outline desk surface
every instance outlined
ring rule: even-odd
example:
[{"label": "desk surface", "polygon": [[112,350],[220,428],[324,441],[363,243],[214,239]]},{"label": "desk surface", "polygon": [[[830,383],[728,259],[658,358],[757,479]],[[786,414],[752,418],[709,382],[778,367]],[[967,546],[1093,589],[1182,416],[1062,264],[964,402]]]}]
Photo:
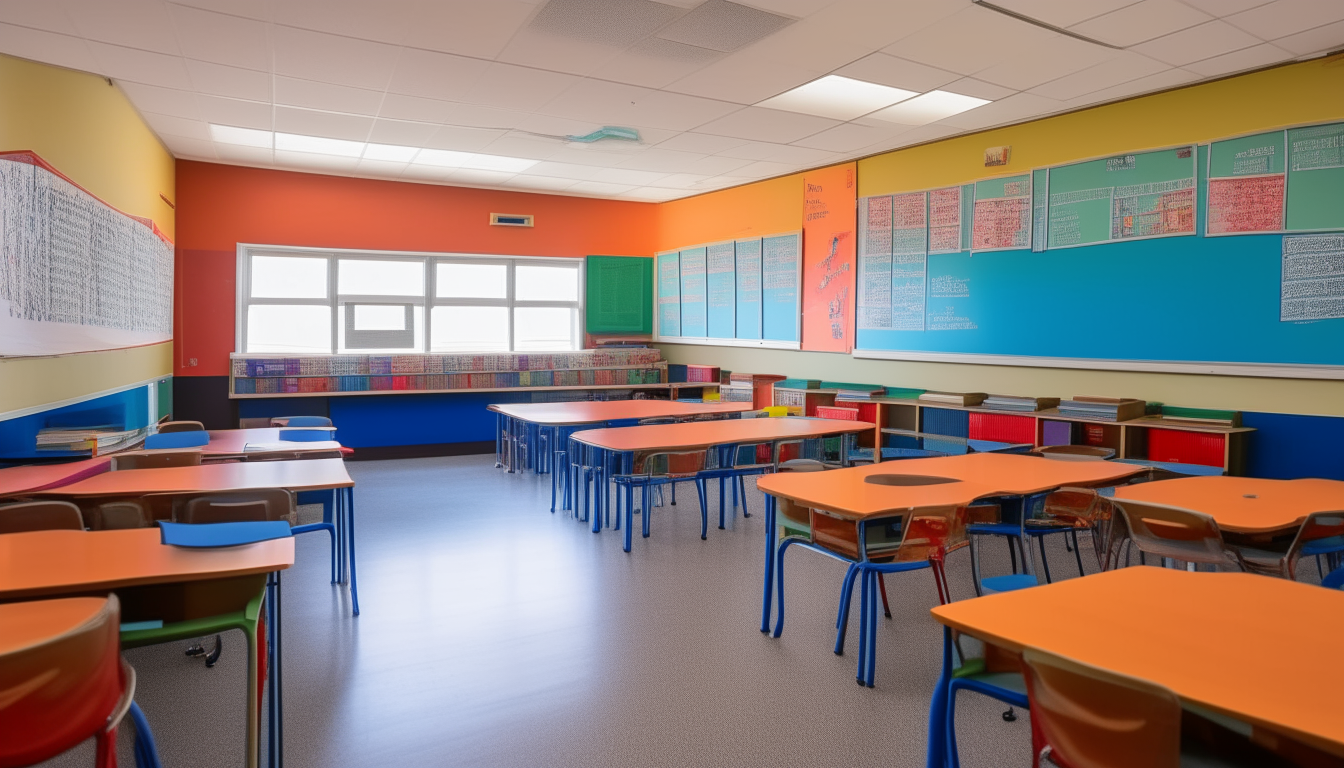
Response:
[{"label": "desk surface", "polygon": [[1201,573],[1137,566],[1013,592],[960,601],[931,609],[937,621],[987,642],[1013,651],[1034,648],[1163,685],[1184,700],[1292,737],[1344,756],[1344,717],[1335,696],[1344,686],[1344,666],[1330,661],[1344,656],[1344,592],[1260,575],[1233,573]]},{"label": "desk surface", "polygon": [[103,456],[73,462],[20,466],[0,469],[0,498],[8,496],[18,496],[69,483],[109,471],[110,467],[110,458]]},{"label": "desk surface", "polygon": [[[803,506],[820,508],[844,518],[856,519],[917,508],[966,504],[983,497],[1038,493],[1063,486],[1099,487],[1113,484],[1145,471],[1144,467],[1105,461],[1065,461],[1025,455],[985,453],[920,459],[910,459],[822,472],[773,474],[759,478],[757,484],[762,492],[789,499]],[[934,476],[954,479],[959,482],[920,486],[891,486],[865,482],[867,476],[884,474]]]},{"label": "desk surface", "polygon": [[1180,507],[1208,514],[1214,518],[1221,529],[1237,533],[1262,533],[1298,527],[1307,516],[1315,512],[1344,510],[1344,482],[1320,479],[1278,480],[1226,476],[1208,476],[1183,478],[1147,483],[1118,489],[1115,496],[1117,501],[1133,500]]},{"label": "desk surface", "polygon": [[725,444],[821,437],[848,433],[872,431],[874,424],[855,421],[781,417],[709,421],[599,429],[576,432],[572,439],[600,448],[616,451],[676,450],[702,448]]},{"label": "desk surface", "polygon": [[[204,456],[235,455],[243,455],[247,444],[273,444],[282,442],[279,434],[282,428],[257,428],[208,431],[210,443],[200,448]],[[321,451],[338,449],[342,446],[338,441],[329,441],[304,442],[283,441],[283,445],[274,449],[301,452]],[[322,427],[293,427],[284,429],[288,431],[308,430],[334,432],[334,428]],[[169,449],[173,450],[194,450],[192,449]]]},{"label": "desk surface", "polygon": [[107,601],[103,598],[83,597],[0,604],[0,655],[20,650],[51,640],[80,626],[97,615]]},{"label": "desk surface", "polygon": [[280,488],[296,491],[353,487],[353,483],[341,458],[307,460],[223,463],[107,472],[73,483],[44,490],[38,495],[58,497],[140,495],[167,493],[205,493]]},{"label": "desk surface", "polygon": [[294,545],[292,537],[236,547],[213,549],[189,549],[160,544],[159,528],[94,531],[61,530],[0,534],[0,600],[67,594],[154,584],[187,582],[263,573],[285,569],[294,564]]},{"label": "desk surface", "polygon": [[751,403],[739,402],[697,403],[657,400],[621,400],[617,401],[587,401],[552,403],[492,404],[488,409],[516,419],[550,426],[600,423],[614,420],[671,417],[687,417],[705,414],[727,414],[754,410]]}]

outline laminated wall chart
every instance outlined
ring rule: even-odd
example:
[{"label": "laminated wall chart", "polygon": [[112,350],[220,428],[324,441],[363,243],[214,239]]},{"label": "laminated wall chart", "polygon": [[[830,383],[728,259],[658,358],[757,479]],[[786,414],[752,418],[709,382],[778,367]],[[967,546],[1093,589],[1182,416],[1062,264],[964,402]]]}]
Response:
[{"label": "laminated wall chart", "polygon": [[763,237],[724,241],[657,254],[658,338],[664,340],[683,339],[717,339],[754,344],[771,344],[796,348],[799,338],[800,309],[801,233],[795,232]]},{"label": "laminated wall chart", "polygon": [[0,356],[62,354],[129,347],[171,340],[174,246],[148,221],[129,216],[110,207],[69,180],[31,152],[0,153]]},{"label": "laminated wall chart", "polygon": [[[1344,122],[1263,132],[1211,142],[1116,154],[953,187],[864,198],[859,201],[857,356],[929,359],[926,353],[974,356],[1043,358],[1042,364],[1068,366],[1067,359],[1281,365],[1344,366]],[[1130,310],[1120,317],[1103,309],[1105,295],[1125,296]]]}]

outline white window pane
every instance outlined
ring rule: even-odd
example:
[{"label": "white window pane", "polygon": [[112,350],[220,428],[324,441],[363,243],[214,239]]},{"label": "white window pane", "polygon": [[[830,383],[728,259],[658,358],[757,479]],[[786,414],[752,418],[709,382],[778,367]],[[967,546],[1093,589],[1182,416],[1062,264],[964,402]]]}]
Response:
[{"label": "white window pane", "polygon": [[434,307],[431,314],[431,335],[432,352],[484,352],[509,350],[508,325],[508,309],[504,307],[472,306],[454,306],[450,307]]},{"label": "white window pane", "polygon": [[424,262],[414,261],[340,259],[338,267],[338,291],[343,295],[422,296],[424,292]]},{"label": "white window pane", "polygon": [[327,276],[328,260],[323,258],[280,257],[255,255],[251,257],[251,296],[262,298],[327,298]]},{"label": "white window pane", "polygon": [[569,308],[535,307],[519,307],[514,310],[515,330],[515,351],[558,351],[575,350],[578,346],[575,337],[575,320],[576,310]]},{"label": "white window pane", "polygon": [[247,353],[283,352],[326,353],[331,352],[331,308],[326,306],[300,305],[250,305],[247,311]]},{"label": "white window pane", "polygon": [[380,331],[387,330],[402,331],[406,330],[406,311],[403,305],[354,305],[354,329],[361,331]]},{"label": "white window pane", "polygon": [[472,264],[441,262],[437,264],[436,283],[436,293],[439,298],[498,298],[502,299],[507,297],[507,266],[498,264]]},{"label": "white window pane", "polygon": [[[404,353],[413,351],[417,352],[424,349],[424,308],[419,306],[413,307],[413,325],[414,335],[412,347],[351,347],[347,345],[345,322],[346,312],[352,307],[369,306],[340,304],[337,309],[337,354],[387,354]],[[356,329],[359,330],[404,330],[404,307],[395,307],[399,313],[396,329]],[[358,325],[359,319],[358,312],[355,320]]]},{"label": "white window pane", "polygon": [[575,267],[536,266],[519,264],[515,270],[515,299],[537,301],[577,301],[579,297],[579,270]]}]

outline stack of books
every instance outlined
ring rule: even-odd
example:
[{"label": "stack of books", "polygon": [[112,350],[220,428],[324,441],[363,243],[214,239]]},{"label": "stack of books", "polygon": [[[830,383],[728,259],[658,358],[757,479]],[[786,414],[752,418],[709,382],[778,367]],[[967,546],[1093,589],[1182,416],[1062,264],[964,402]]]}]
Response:
[{"label": "stack of books", "polygon": [[729,383],[719,387],[720,396],[722,401],[727,402],[753,402],[754,387],[749,383]]},{"label": "stack of books", "polygon": [[781,389],[819,389],[821,386],[821,380],[798,379],[786,378],[774,383],[774,389],[777,391]]},{"label": "stack of books", "polygon": [[989,395],[982,393],[954,393],[948,392],[926,391],[917,398],[921,402],[939,405],[948,405],[961,407],[980,406]]},{"label": "stack of books", "polygon": [[1008,411],[1031,412],[1058,407],[1060,403],[1060,398],[1038,398],[1001,395],[989,395],[981,404],[987,409]]},{"label": "stack of books", "polygon": [[89,451],[94,455],[127,448],[144,438],[148,432],[148,428],[126,430],[114,425],[103,425],[94,427],[76,428],[47,428],[39,430],[36,436],[36,448],[40,450],[61,451]]},{"label": "stack of books", "polygon": [[864,385],[848,385],[844,388],[839,388],[835,397],[836,402],[866,402],[870,401],[875,397],[882,397],[885,393],[885,387],[871,387]]},{"label": "stack of books", "polygon": [[1187,423],[1193,425],[1202,425],[1222,427],[1241,427],[1241,412],[1219,410],[1187,408],[1167,406],[1162,406],[1161,415],[1164,420]]},{"label": "stack of books", "polygon": [[1071,400],[1064,400],[1059,403],[1058,410],[1061,415],[1076,418],[1083,418],[1102,421],[1125,421],[1143,416],[1145,412],[1146,404],[1143,400],[1124,398],[1109,398],[1086,396],[1076,396]]}]

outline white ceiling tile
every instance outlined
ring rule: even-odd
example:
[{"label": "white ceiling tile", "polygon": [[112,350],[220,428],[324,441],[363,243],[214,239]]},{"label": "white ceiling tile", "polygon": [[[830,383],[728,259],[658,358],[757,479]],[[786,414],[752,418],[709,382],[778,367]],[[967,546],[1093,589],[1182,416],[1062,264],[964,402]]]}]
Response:
[{"label": "white ceiling tile", "polygon": [[1175,66],[1179,66],[1255,45],[1260,42],[1257,38],[1222,21],[1213,21],[1203,25],[1170,35],[1135,46],[1134,51],[1151,57]]},{"label": "white ceiling tile", "polygon": [[69,15],[60,3],[47,0],[29,0],[25,2],[12,0],[0,4],[0,23],[6,23],[27,28],[47,31],[72,36],[79,36],[80,32]]},{"label": "white ceiling tile", "polygon": [[[916,127],[900,135],[889,145],[885,145],[880,149],[883,151],[901,146],[906,146],[933,141],[956,134],[965,133],[965,129],[939,122]],[[870,151],[879,151],[876,147]]]},{"label": "white ceiling tile", "polygon": [[479,152],[488,144],[504,135],[503,131],[447,126],[443,126],[423,145],[428,148],[472,152]]},{"label": "white ceiling tile", "polygon": [[593,121],[600,125],[635,125],[679,131],[684,131],[732,112],[737,105],[685,95],[585,78],[556,96],[538,111],[554,116]]},{"label": "white ceiling tile", "polygon": [[648,185],[669,175],[665,173],[617,168],[603,168],[593,176],[593,181],[635,185]]},{"label": "white ceiling tile", "polygon": [[836,74],[898,88],[922,92],[938,88],[958,79],[961,75],[878,52],[869,55],[837,70]]},{"label": "white ceiling tile", "polygon": [[790,164],[766,162],[756,162],[733,171],[734,175],[750,178],[762,178],[787,174],[798,170],[797,166]]},{"label": "white ceiling tile", "polygon": [[160,0],[119,0],[115,2],[76,2],[66,8],[78,31],[87,39],[175,56],[181,53],[165,3]]},{"label": "white ceiling tile", "polygon": [[562,142],[552,139],[545,139],[516,132],[511,132],[493,141],[482,150],[486,153],[514,157],[542,160],[547,159],[557,154],[564,146]]},{"label": "white ceiling tile", "polygon": [[404,44],[411,47],[427,49],[486,59],[495,59],[537,7],[536,3],[519,0],[491,0],[487,4],[475,0],[437,0],[422,4],[418,15],[406,36]]},{"label": "white ceiling tile", "polygon": [[616,166],[633,155],[625,153],[610,152],[588,148],[584,145],[564,144],[549,159],[563,163],[604,167],[611,167]]},{"label": "white ceiling tile", "polygon": [[185,90],[191,88],[190,79],[181,57],[145,51],[88,40],[88,47],[98,65],[96,72],[118,79]]},{"label": "white ceiling tile", "polygon": [[657,148],[670,150],[710,154],[720,152],[744,144],[746,140],[688,132],[684,132],[675,135],[657,144]]},{"label": "white ceiling tile", "polygon": [[750,160],[720,156],[708,156],[693,161],[682,167],[677,169],[692,174],[716,175],[733,172],[754,162]]},{"label": "white ceiling tile", "polygon": [[1062,111],[1065,107],[1061,101],[1030,93],[1019,93],[998,101],[955,115],[944,118],[938,123],[965,130],[986,128],[1010,123]]},{"label": "white ceiling tile", "polygon": [[813,165],[829,160],[832,156],[831,152],[807,147],[761,142],[750,142],[745,145],[721,152],[718,156],[757,161],[761,160],[806,165]]},{"label": "white ceiling tile", "polygon": [[621,54],[622,48],[549,34],[522,27],[511,39],[496,59],[505,62],[583,76],[594,73]]},{"label": "white ceiling tile", "polygon": [[620,167],[625,168],[666,173],[684,172],[691,163],[703,159],[707,156],[701,153],[685,152],[670,150],[658,146],[631,156],[620,163]]},{"label": "white ceiling tile", "polygon": [[398,48],[389,45],[282,26],[273,26],[272,31],[274,42],[274,71],[278,74],[303,79],[377,90],[386,88],[397,62]]},{"label": "white ceiling tile", "polygon": [[408,166],[408,163],[365,159],[359,159],[354,172],[365,175],[393,179],[398,178]]},{"label": "white ceiling tile", "polygon": [[876,143],[890,140],[910,130],[910,127],[885,123],[880,126],[848,123],[830,129],[796,142],[800,146],[813,148],[830,152],[851,152]]},{"label": "white ceiling tile", "polygon": [[423,165],[410,163],[402,173],[401,180],[415,180],[435,182],[439,183],[446,182],[454,169],[442,166]]},{"label": "white ceiling tile", "polygon": [[212,160],[217,159],[214,149],[215,145],[211,141],[196,139],[175,135],[159,135],[172,155],[176,158],[182,158]]},{"label": "white ceiling tile", "polygon": [[272,97],[271,77],[269,73],[217,64],[186,59],[185,63],[194,89],[199,93],[260,101],[270,101]]},{"label": "white ceiling tile", "polygon": [[662,88],[696,71],[724,58],[725,54],[719,52],[653,37],[645,40],[626,50],[604,65],[599,73],[602,78],[628,84],[654,88]]},{"label": "white ceiling tile", "polygon": [[972,78],[959,78],[938,89],[949,92],[982,99],[995,100],[1004,98],[1018,91],[1014,89]]},{"label": "white ceiling tile", "polygon": [[1264,40],[1272,40],[1321,27],[1344,19],[1344,3],[1337,0],[1276,0],[1270,3],[1227,17],[1228,22]]},{"label": "white ceiling tile", "polygon": [[756,107],[747,107],[724,117],[699,126],[698,132],[755,140],[783,143],[793,143],[805,137],[839,125],[841,121]]},{"label": "white ceiling tile", "polygon": [[712,178],[708,175],[687,174],[683,173],[669,175],[662,178],[653,186],[664,188],[684,189],[693,187]]},{"label": "white ceiling tile", "polygon": [[275,150],[275,163],[279,166],[308,171],[328,171],[346,173],[353,172],[359,163],[359,158],[343,157],[313,153]]},{"label": "white ceiling tile", "polygon": [[954,15],[907,36],[883,49],[884,53],[963,75],[971,75],[992,66],[1029,52],[1036,46],[1059,35],[982,8],[967,7]]},{"label": "white ceiling tile", "polygon": [[168,8],[183,54],[193,59],[268,72],[272,64],[267,26],[263,22],[222,13],[216,13],[170,2]]},{"label": "white ceiling tile", "polygon": [[741,104],[753,104],[825,75],[826,71],[811,70],[789,63],[764,66],[747,57],[745,51],[709,65],[667,86],[666,90]]},{"label": "white ceiling tile", "polygon": [[356,141],[367,141],[374,119],[370,117],[281,106],[276,106],[274,113],[274,130],[280,132]]},{"label": "white ceiling tile", "polygon": [[270,20],[274,0],[171,0],[176,4],[264,21]]},{"label": "white ceiling tile", "polygon": [[273,105],[268,103],[248,101],[203,95],[198,97],[202,117],[210,123],[266,130],[273,129]]},{"label": "white ceiling tile", "polygon": [[211,136],[208,126],[204,121],[148,112],[142,112],[143,117],[153,131],[161,137],[171,135],[194,139],[205,142],[211,141]]},{"label": "white ceiling tile", "polygon": [[1144,94],[1176,87],[1200,79],[1195,73],[1186,70],[1173,68],[1142,78],[1071,99],[1065,103],[1069,109]]},{"label": "white ceiling tile", "polygon": [[468,169],[453,169],[447,178],[450,183],[457,183],[473,185],[498,185],[512,178],[517,174],[509,172]]},{"label": "white ceiling tile", "polygon": [[385,95],[378,117],[424,122],[443,123],[452,125],[502,129],[521,127],[531,117],[525,113],[497,109],[456,102],[451,102],[389,93]]},{"label": "white ceiling tile", "polygon": [[1115,57],[1118,52],[1061,35],[1053,35],[1041,40],[974,74],[977,79],[1018,90],[1025,90],[1057,78],[1086,68]]},{"label": "white ceiling tile", "polygon": [[1267,4],[1273,0],[1183,0],[1186,4],[1196,8],[1216,17],[1226,17],[1249,9]]},{"label": "white ceiling tile", "polygon": [[271,165],[274,161],[274,151],[267,149],[220,143],[215,143],[215,154],[222,161],[232,163],[259,165]]},{"label": "white ceiling tile", "polygon": [[0,51],[13,56],[84,71],[101,73],[101,68],[92,55],[85,39],[0,23]]},{"label": "white ceiling tile", "polygon": [[377,143],[407,146],[422,147],[439,130],[439,125],[431,123],[391,120],[379,118],[375,120],[369,134],[368,141]]},{"label": "white ceiling tile", "polygon": [[390,92],[445,100],[468,101],[477,81],[489,65],[479,60],[437,52],[412,49],[402,49],[401,55],[387,88]]},{"label": "white ceiling tile", "polygon": [[1188,64],[1184,68],[1206,77],[1214,77],[1262,67],[1281,62],[1293,60],[1293,54],[1272,44],[1263,44]]},{"label": "white ceiling tile", "polygon": [[1139,0],[999,0],[996,4],[1034,19],[1045,22],[1057,27],[1067,27],[1136,3]]},{"label": "white ceiling tile", "polygon": [[274,97],[277,104],[353,114],[377,115],[383,99],[383,92],[279,76],[274,77]]},{"label": "white ceiling tile", "polygon": [[202,117],[196,94],[190,91],[170,89],[123,81],[118,84],[140,112],[150,112],[201,121]]},{"label": "white ceiling tile", "polygon": [[648,202],[663,202],[674,199],[680,196],[680,193],[672,190],[653,187],[643,187],[630,190],[621,196],[624,199]]},{"label": "white ceiling tile", "polygon": [[580,79],[572,75],[496,62],[490,64],[475,79],[464,100],[480,105],[525,111],[533,111],[554,98],[555,94],[575,84]]},{"label": "white ceiling tile", "polygon": [[1127,47],[1212,20],[1210,15],[1176,0],[1142,0],[1142,1],[1096,18],[1070,26],[1070,31],[1114,45]]},{"label": "white ceiling tile", "polygon": [[586,194],[609,196],[615,196],[633,190],[635,186],[593,181],[581,181],[569,187],[567,191]]},{"label": "white ceiling tile", "polygon": [[349,37],[398,45],[403,44],[424,3],[413,0],[379,0],[372,2],[365,0],[272,0],[271,17],[275,23]]},{"label": "white ceiling tile", "polygon": [[536,113],[507,113],[517,116],[510,127],[522,131],[556,137],[563,137],[569,135],[585,135],[601,127],[600,123],[568,118],[558,117]]},{"label": "white ceiling tile", "polygon": [[1276,39],[1273,44],[1300,56],[1335,50],[1344,47],[1344,20],[1292,35]]},{"label": "white ceiling tile", "polygon": [[591,180],[601,169],[597,167],[550,161],[543,161],[526,169],[526,173],[530,175],[565,179],[570,180]]},{"label": "white ceiling tile", "polygon": [[504,182],[504,186],[535,190],[548,191],[565,190],[577,183],[577,179],[558,178],[528,174],[519,174]]},{"label": "white ceiling tile", "polygon": [[1139,54],[1125,52],[1117,57],[1077,72],[1046,83],[1031,89],[1031,93],[1057,100],[1067,100],[1102,89],[1148,76],[1169,68],[1166,64]]}]

